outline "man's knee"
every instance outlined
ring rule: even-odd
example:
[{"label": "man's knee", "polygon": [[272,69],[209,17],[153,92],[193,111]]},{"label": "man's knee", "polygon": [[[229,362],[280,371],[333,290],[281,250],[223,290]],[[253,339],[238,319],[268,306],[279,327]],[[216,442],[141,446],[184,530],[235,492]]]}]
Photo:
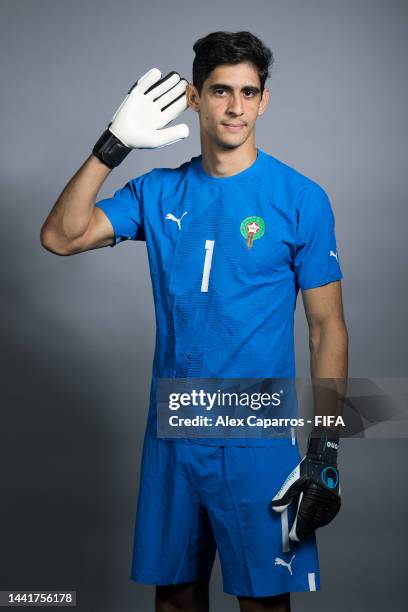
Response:
[{"label": "man's knee", "polygon": [[155,608],[156,612],[208,612],[209,600],[209,587],[208,582],[193,582],[191,583],[182,583],[173,585],[157,586],[156,589]]},{"label": "man's knee", "polygon": [[283,593],[275,596],[255,598],[247,597],[238,597],[240,608],[240,612],[290,612],[290,593]]}]

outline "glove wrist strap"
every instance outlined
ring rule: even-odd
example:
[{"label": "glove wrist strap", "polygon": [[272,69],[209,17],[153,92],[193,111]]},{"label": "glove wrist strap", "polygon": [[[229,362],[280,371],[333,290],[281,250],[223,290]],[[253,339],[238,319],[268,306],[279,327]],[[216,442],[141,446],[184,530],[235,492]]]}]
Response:
[{"label": "glove wrist strap", "polygon": [[323,428],[314,428],[309,436],[308,445],[307,456],[330,463],[336,463],[337,459],[339,442],[339,434],[335,431]]},{"label": "glove wrist strap", "polygon": [[132,149],[126,146],[108,129],[106,129],[93,148],[92,153],[103,163],[111,169],[112,169],[119,165],[125,158]]}]

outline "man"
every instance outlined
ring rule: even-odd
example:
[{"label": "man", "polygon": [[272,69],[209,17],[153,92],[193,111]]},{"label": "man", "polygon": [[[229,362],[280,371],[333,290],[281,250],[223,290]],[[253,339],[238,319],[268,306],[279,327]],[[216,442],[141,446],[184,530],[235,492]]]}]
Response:
[{"label": "man", "polygon": [[[314,530],[331,520],[340,506],[338,478],[315,478],[315,469],[336,474],[337,438],[330,433],[310,441],[307,455],[301,463],[297,441],[286,437],[257,440],[170,440],[157,437],[157,387],[159,378],[220,377],[291,378],[295,376],[293,322],[297,293],[301,289],[310,332],[311,372],[313,378],[345,379],[347,374],[347,335],[342,308],[340,270],[334,232],[334,218],[328,198],[319,185],[255,146],[255,122],[266,110],[270,94],[265,84],[273,54],[250,32],[214,32],[194,44],[193,82],[188,84],[175,72],[162,79],[158,69],[149,70],[132,88],[86,162],[68,183],[41,229],[42,245],[58,255],[70,255],[130,240],[146,240],[156,311],[157,331],[149,414],[143,452],[131,578],[140,582],[156,585],[156,610],[208,611],[208,585],[216,549],[220,556],[225,592],[237,595],[241,611],[290,610],[290,591],[319,590],[319,570]],[[134,148],[159,148],[189,136],[186,124],[165,127],[188,106],[199,115],[202,154],[176,168],[158,168],[130,181],[110,198],[95,202],[106,176]]]}]

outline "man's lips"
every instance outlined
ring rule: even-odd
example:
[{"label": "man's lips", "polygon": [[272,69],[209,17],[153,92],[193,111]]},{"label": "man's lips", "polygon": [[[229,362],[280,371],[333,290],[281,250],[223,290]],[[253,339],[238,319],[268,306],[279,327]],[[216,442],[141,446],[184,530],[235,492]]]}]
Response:
[{"label": "man's lips", "polygon": [[234,131],[232,132],[238,131],[244,127],[246,125],[242,123],[223,123],[221,124],[225,127],[230,131]]}]

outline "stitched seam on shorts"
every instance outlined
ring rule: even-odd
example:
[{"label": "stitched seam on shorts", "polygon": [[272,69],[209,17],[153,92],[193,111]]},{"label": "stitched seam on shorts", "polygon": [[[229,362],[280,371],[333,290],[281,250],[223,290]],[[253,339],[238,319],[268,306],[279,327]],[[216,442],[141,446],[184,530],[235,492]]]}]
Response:
[{"label": "stitched seam on shorts", "polygon": [[[253,591],[254,587],[252,580],[252,577],[249,570],[249,565],[247,557],[246,544],[244,547],[245,542],[242,530],[240,517],[230,485],[228,477],[226,480],[227,487],[230,493],[231,498],[234,505],[235,511],[238,518],[239,532],[241,540],[242,550],[243,550],[246,563],[246,567],[245,572],[249,579],[250,586]],[[226,455],[225,450],[226,452],[226,447],[224,447],[223,457],[223,461],[225,469],[225,474],[227,475]],[[240,563],[241,567],[243,565]]]}]

